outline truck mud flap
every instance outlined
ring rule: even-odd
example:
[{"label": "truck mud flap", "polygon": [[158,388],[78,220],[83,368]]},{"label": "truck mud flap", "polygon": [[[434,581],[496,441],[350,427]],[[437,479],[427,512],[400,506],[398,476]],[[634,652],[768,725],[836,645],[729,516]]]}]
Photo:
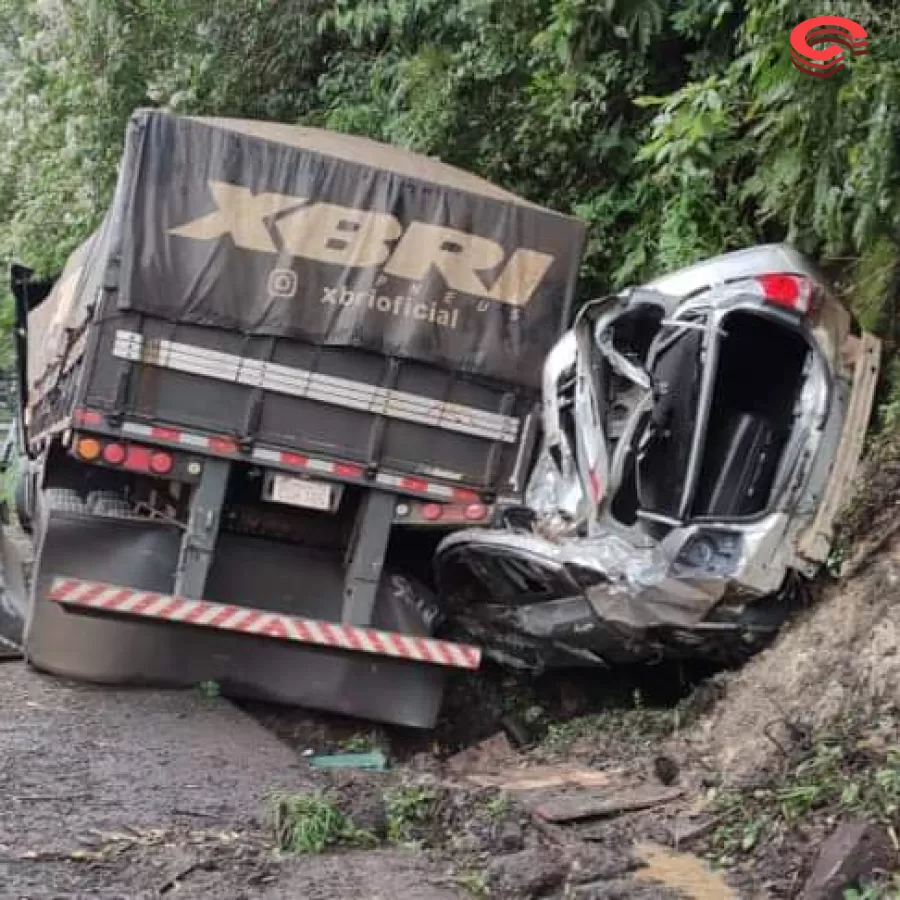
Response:
[{"label": "truck mud flap", "polygon": [[215,681],[225,695],[251,697],[411,727],[431,728],[437,720],[447,668],[477,668],[481,658],[477,649],[430,640],[417,607],[401,594],[411,588],[406,580],[387,577],[378,595],[373,628],[349,628],[339,623],[343,585],[341,565],[327,557],[304,556],[302,548],[254,537],[221,534],[204,602],[171,597],[181,534],[177,528],[160,523],[53,512],[42,529],[33,598],[25,640],[27,658],[35,667],[53,673],[101,683],[184,688]]}]

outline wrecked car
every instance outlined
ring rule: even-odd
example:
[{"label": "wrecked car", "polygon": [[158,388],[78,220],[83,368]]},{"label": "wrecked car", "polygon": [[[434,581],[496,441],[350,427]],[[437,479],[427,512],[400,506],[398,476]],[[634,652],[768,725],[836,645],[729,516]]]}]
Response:
[{"label": "wrecked car", "polygon": [[860,329],[818,270],[789,245],[764,245],[718,256],[613,296],[588,303],[545,361],[543,384],[543,438],[526,494],[526,507],[506,510],[502,528],[460,530],[442,541],[435,558],[435,577],[449,615],[498,662],[524,670],[682,658],[741,659],[764,645],[796,604],[801,586],[827,561],[833,544],[835,518],[847,496],[862,449],[880,363],[880,341]]}]

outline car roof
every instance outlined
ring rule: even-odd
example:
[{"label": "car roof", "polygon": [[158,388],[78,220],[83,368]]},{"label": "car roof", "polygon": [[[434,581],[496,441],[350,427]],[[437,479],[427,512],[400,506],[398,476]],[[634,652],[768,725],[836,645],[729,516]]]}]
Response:
[{"label": "car roof", "polygon": [[716,285],[768,273],[777,273],[805,275],[826,286],[827,282],[820,271],[790,244],[780,243],[755,246],[710,258],[662,276],[642,286],[672,297],[683,299]]}]

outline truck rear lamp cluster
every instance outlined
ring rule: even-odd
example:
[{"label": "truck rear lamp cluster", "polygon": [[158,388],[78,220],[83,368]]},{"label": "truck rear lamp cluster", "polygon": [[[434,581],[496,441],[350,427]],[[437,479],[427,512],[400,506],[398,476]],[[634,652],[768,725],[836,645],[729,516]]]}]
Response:
[{"label": "truck rear lamp cluster", "polygon": [[754,279],[762,292],[764,300],[768,304],[790,310],[806,316],[812,309],[815,290],[814,282],[808,277],[791,274],[772,273],[758,276]]},{"label": "truck rear lamp cluster", "polygon": [[102,448],[98,440],[91,438],[80,438],[76,445],[76,451],[79,457],[85,461],[92,462],[96,460],[100,457]]},{"label": "truck rear lamp cluster", "polygon": [[134,444],[123,444],[115,441],[104,443],[94,437],[80,437],[75,442],[74,449],[78,458],[86,462],[101,461],[110,466],[123,468],[131,471],[165,475],[169,474],[175,467],[175,457],[167,452]]},{"label": "truck rear lamp cluster", "polygon": [[126,448],[122,445],[117,443],[112,443],[105,446],[102,454],[104,461],[112,465],[121,465],[125,460],[127,456]]},{"label": "truck rear lamp cluster", "polygon": [[431,502],[423,503],[414,501],[399,503],[396,508],[395,517],[398,522],[409,524],[423,524],[446,525],[470,523],[489,523],[492,508],[480,502],[456,503],[441,503]]}]

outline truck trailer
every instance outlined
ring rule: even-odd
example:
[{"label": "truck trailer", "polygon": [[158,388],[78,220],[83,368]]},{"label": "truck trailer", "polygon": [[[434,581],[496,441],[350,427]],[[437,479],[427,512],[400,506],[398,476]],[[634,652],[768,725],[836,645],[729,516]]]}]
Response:
[{"label": "truck trailer", "polygon": [[542,363],[569,319],[585,233],[584,225],[441,162],[354,136],[257,121],[181,117],[142,109],[130,119],[114,200],[97,231],[74,253],[58,279],[40,281],[24,266],[13,269],[19,348],[20,520],[34,531],[35,560],[24,624],[24,653],[37,669],[96,683],[183,687],[214,681],[222,692],[427,729],[436,720],[447,670],[478,668],[480,648],[434,638],[441,615],[424,577],[429,560],[410,538],[427,530],[490,524],[498,507],[520,503],[538,439]]}]

